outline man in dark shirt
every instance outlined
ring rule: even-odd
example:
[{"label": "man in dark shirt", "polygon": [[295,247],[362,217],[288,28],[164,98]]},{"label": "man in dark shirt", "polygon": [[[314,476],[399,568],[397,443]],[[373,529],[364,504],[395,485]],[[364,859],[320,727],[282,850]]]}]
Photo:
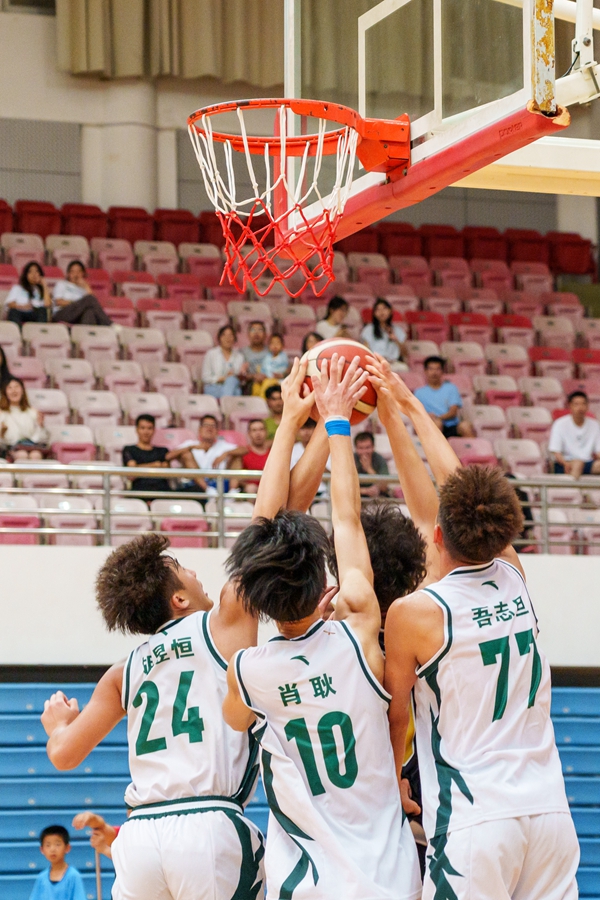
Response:
[{"label": "man in dark shirt", "polygon": [[[135,425],[139,441],[134,445],[125,446],[122,451],[123,465],[129,467],[169,468],[170,455],[167,447],[154,446],[152,442],[155,430],[155,417],[149,414],[142,414],[137,417]],[[167,491],[171,489],[168,479],[142,477],[132,479],[131,490],[136,491],[150,491],[157,492]]]},{"label": "man in dark shirt", "polygon": [[[354,441],[355,451],[354,455],[356,467],[359,475],[389,475],[389,470],[386,460],[379,454],[374,451],[374,436],[369,432],[362,432],[356,436]],[[387,496],[388,492],[388,484],[384,482],[379,482],[375,484],[360,484],[360,491],[362,497],[369,497]]]}]

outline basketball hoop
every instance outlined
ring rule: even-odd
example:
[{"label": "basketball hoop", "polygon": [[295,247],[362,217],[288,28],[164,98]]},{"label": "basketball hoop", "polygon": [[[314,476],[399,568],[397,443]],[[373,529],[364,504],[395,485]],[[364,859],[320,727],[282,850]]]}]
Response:
[{"label": "basketball hoop", "polygon": [[[388,172],[401,166],[407,168],[410,160],[409,121],[407,115],[395,120],[365,119],[349,107],[318,101],[274,98],[226,102],[198,110],[188,118],[188,129],[208,196],[222,225],[225,238],[225,264],[221,284],[226,278],[242,293],[251,284],[258,295],[265,296],[275,284],[282,284],[289,296],[296,297],[309,286],[320,297],[333,279],[333,246],[338,225],[351,192],[356,155],[368,171]],[[263,137],[249,134],[244,116],[247,111],[276,109],[274,135]],[[233,152],[245,155],[249,187],[244,198],[238,197]],[[211,118],[226,113],[236,113],[240,134],[214,131]],[[318,124],[312,134],[292,134],[292,114],[316,120]],[[333,184],[326,193],[319,189],[319,179],[323,173],[323,158],[334,157]],[[334,122],[342,127],[327,131],[327,122]],[[215,144],[222,145],[222,152],[217,154]],[[262,163],[254,162],[252,157],[262,157]]]}]

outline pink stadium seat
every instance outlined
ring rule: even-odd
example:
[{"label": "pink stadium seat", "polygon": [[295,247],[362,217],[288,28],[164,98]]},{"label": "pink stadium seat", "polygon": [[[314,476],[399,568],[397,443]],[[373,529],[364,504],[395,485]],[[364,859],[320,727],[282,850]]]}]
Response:
[{"label": "pink stadium seat", "polygon": [[405,316],[406,323],[409,327],[411,336],[414,340],[425,341],[433,341],[439,344],[448,339],[448,326],[446,320],[442,314],[429,311],[406,311]]},{"label": "pink stadium seat", "polygon": [[462,230],[465,241],[465,256],[471,260],[501,260],[506,261],[508,252],[507,239],[496,229],[491,227],[467,226]]},{"label": "pink stadium seat", "polygon": [[102,268],[111,274],[117,271],[128,271],[133,268],[134,258],[133,250],[129,241],[120,239],[98,237],[91,240],[91,247],[93,255]]},{"label": "pink stadium seat", "polygon": [[577,372],[580,378],[600,378],[600,350],[585,348],[574,349],[571,353],[571,357],[577,368]]},{"label": "pink stadium seat", "polygon": [[91,390],[74,390],[70,397],[70,404],[74,414],[74,421],[80,421],[85,425],[92,428],[101,425],[118,425],[120,417],[119,397],[110,390],[95,391]]},{"label": "pink stadium seat", "polygon": [[492,323],[497,332],[498,341],[504,343],[518,345],[527,349],[534,345],[535,335],[532,321],[527,317],[522,315],[508,314],[492,315]]},{"label": "pink stadium seat", "polygon": [[111,206],[108,210],[109,232],[110,237],[125,239],[133,243],[138,240],[152,241],[154,236],[154,221],[144,208],[136,207],[125,207]]},{"label": "pink stadium seat", "polygon": [[424,374],[418,372],[409,371],[405,372],[398,372],[397,374],[412,392],[425,385],[425,379]]},{"label": "pink stadium seat", "polygon": [[546,293],[553,290],[553,281],[547,265],[542,262],[512,262],[511,269],[514,275],[517,288],[535,293]]},{"label": "pink stadium seat", "polygon": [[14,265],[4,263],[0,265],[0,290],[4,291],[8,291],[12,286],[18,282],[19,276],[19,272]]},{"label": "pink stadium seat", "polygon": [[490,317],[494,315],[502,314],[504,310],[504,305],[498,297],[496,291],[489,289],[472,289],[464,295],[464,307],[467,312],[482,314]]},{"label": "pink stadium seat", "polygon": [[152,522],[147,505],[144,501],[138,498],[120,498],[111,498],[111,527],[113,534],[111,541],[112,546],[119,546],[130,541],[136,535],[152,530]]},{"label": "pink stadium seat", "polygon": [[508,267],[504,261],[500,260],[490,260],[478,259],[471,261],[471,266],[477,285],[483,288],[492,289],[498,292],[512,289],[513,284],[513,277]]},{"label": "pink stadium seat", "polygon": [[412,287],[416,294],[420,294],[428,289],[432,285],[433,279],[433,275],[424,256],[392,256],[390,259],[390,264],[395,276],[396,280],[405,285]]},{"label": "pink stadium seat", "polygon": [[68,480],[66,475],[53,471],[51,466],[39,464],[39,471],[23,474],[21,477],[22,486],[29,491],[37,491],[47,489],[68,489]]},{"label": "pink stadium seat", "polygon": [[102,268],[87,268],[87,279],[93,292],[100,302],[106,301],[110,296],[112,288],[112,284],[109,272]]},{"label": "pink stadium seat", "polygon": [[438,256],[430,258],[430,267],[434,274],[435,280],[438,285],[458,289],[468,290],[472,285],[472,279],[471,272],[467,263],[464,259],[457,257],[445,257]]},{"label": "pink stadium seat", "polygon": [[61,441],[57,441],[51,444],[52,453],[56,460],[62,464],[90,462],[96,460],[96,447],[94,443]]},{"label": "pink stadium seat", "polygon": [[507,419],[513,429],[515,438],[531,439],[541,444],[547,442],[552,424],[552,415],[546,408],[540,407],[524,407],[520,406],[507,409]]},{"label": "pink stadium seat", "polygon": [[600,350],[600,319],[587,318],[580,321],[577,326],[576,330],[581,343],[585,346],[596,350]]},{"label": "pink stadium seat", "polygon": [[51,234],[60,234],[61,226],[61,216],[59,210],[51,203],[43,201],[35,201],[19,200],[14,205],[16,231],[26,233],[36,233],[44,239]]},{"label": "pink stadium seat", "polygon": [[156,280],[161,289],[161,292],[168,297],[181,301],[185,299],[199,299],[202,295],[202,286],[200,280],[197,276],[187,273],[177,272],[173,274],[164,273],[158,274]]},{"label": "pink stadium seat", "polygon": [[98,360],[105,360],[116,359],[118,352],[118,343],[115,330],[109,326],[88,326],[76,325],[71,328],[71,340],[75,346],[77,355],[82,356],[94,365]]},{"label": "pink stadium seat", "polygon": [[[156,499],[151,502],[150,509],[157,522],[158,530],[169,534],[171,547],[208,547],[208,539],[203,535],[210,529],[205,517],[202,505],[197,501],[189,499],[180,500]],[[174,532],[184,532],[184,534],[170,536]]]},{"label": "pink stadium seat", "polygon": [[63,391],[55,389],[41,389],[35,388],[28,390],[28,397],[31,406],[39,411],[43,414],[45,427],[52,425],[65,425],[67,421],[69,410],[68,399],[66,395]]},{"label": "pink stadium seat", "polygon": [[164,333],[156,328],[124,328],[118,336],[128,358],[141,363],[156,361],[161,362],[165,361],[167,350]]},{"label": "pink stadium seat", "polygon": [[137,435],[134,427],[128,425],[115,427],[109,426],[97,426],[94,431],[96,443],[98,446],[101,454],[114,465],[122,466],[122,450],[124,446],[135,444],[137,440]]},{"label": "pink stadium seat", "polygon": [[[38,529],[41,525],[41,519],[35,512],[38,506],[33,496],[26,495],[0,494],[0,529]],[[35,533],[13,534],[0,532],[0,544],[34,545],[40,543],[40,536]]]},{"label": "pink stadium seat", "polygon": [[498,440],[494,442],[494,450],[498,458],[502,460],[511,473],[525,476],[542,475],[544,471],[543,463],[539,444],[532,440],[526,439],[511,439],[507,440]]},{"label": "pink stadium seat", "polygon": [[536,316],[533,321],[534,326],[538,335],[540,345],[547,347],[557,347],[562,348],[568,351],[572,350],[575,344],[575,330],[572,321],[565,317],[541,316]]},{"label": "pink stadium seat", "polygon": [[168,428],[157,428],[154,436],[153,441],[156,446],[164,446],[171,450],[178,448],[184,442],[190,440],[195,440],[197,437],[197,429],[193,430],[185,427],[170,427]]},{"label": "pink stadium seat", "polygon": [[6,255],[7,261],[11,264],[20,272],[30,262],[34,261],[43,267],[45,252],[41,249],[32,247],[30,244],[15,244],[6,251]]},{"label": "pink stadium seat", "polygon": [[475,429],[478,438],[484,438],[492,442],[498,439],[506,439],[508,436],[508,424],[503,407],[492,405],[472,405],[468,413],[469,419]]},{"label": "pink stadium seat", "polygon": [[95,370],[101,385],[106,389],[118,395],[125,392],[143,392],[145,382],[141,365],[137,362],[130,360],[99,359],[95,364]]},{"label": "pink stadium seat", "polygon": [[438,344],[432,341],[416,341],[408,340],[405,345],[407,352],[407,360],[411,370],[417,369],[421,375],[423,372],[423,363],[426,358],[430,356],[440,356],[440,349]]},{"label": "pink stadium seat", "polygon": [[183,330],[179,331],[172,331],[166,336],[171,353],[171,357],[189,367],[195,364],[201,364],[208,349],[210,349],[214,344],[213,338],[208,331],[202,330]]},{"label": "pink stadium seat", "polygon": [[154,211],[154,240],[168,241],[178,245],[184,242],[194,243],[199,241],[199,224],[197,218],[188,210],[159,208]]},{"label": "pink stadium seat", "polygon": [[191,393],[192,383],[189,369],[183,363],[154,363],[150,362],[145,365],[146,376],[151,390],[164,394],[170,399],[177,394]]},{"label": "pink stadium seat", "polygon": [[9,360],[15,359],[22,349],[21,333],[19,328],[15,323],[7,321],[0,320],[0,346],[4,350],[5,354]]},{"label": "pink stadium seat", "polygon": [[563,409],[565,405],[564,391],[559,380],[553,377],[526,377],[519,379],[518,384],[519,388],[525,396],[528,405],[537,406],[542,406],[551,411],[557,409]]},{"label": "pink stadium seat", "polygon": [[[262,418],[269,415],[268,408],[265,400],[260,397],[228,397],[221,398],[220,404],[221,410],[225,418],[225,423],[227,427],[232,427],[237,431],[244,431],[247,422],[253,418]],[[236,424],[229,421],[236,415]],[[240,428],[240,423],[244,424]]]},{"label": "pink stadium seat", "polygon": [[574,373],[574,366],[571,360],[571,355],[567,350],[557,347],[532,347],[528,349],[529,358],[533,362],[535,373],[543,377],[552,377],[561,380],[567,378],[572,378]]},{"label": "pink stadium seat", "polygon": [[95,379],[92,367],[89,361],[82,359],[61,359],[51,358],[45,361],[45,369],[50,381],[50,387],[60,389],[68,395],[72,390],[93,390]]},{"label": "pink stadium seat", "polygon": [[596,377],[573,379],[567,379],[562,382],[562,387],[567,398],[573,391],[583,391],[588,397],[590,404],[600,404],[600,378]]},{"label": "pink stadium seat", "polygon": [[47,381],[47,377],[42,360],[36,357],[10,357],[10,371],[24,382],[28,392],[33,388],[44,388]]},{"label": "pink stadium seat", "polygon": [[[92,504],[88,498],[63,495],[52,495],[52,497],[40,498],[41,503],[49,507],[55,507],[59,512],[45,516],[49,527],[65,531],[84,530],[92,530],[96,528],[96,516],[93,512]],[[53,545],[72,546],[94,546],[96,542],[95,535],[87,534],[75,534],[61,533],[49,535],[49,543]]]},{"label": "pink stadium seat", "polygon": [[[229,323],[229,318],[224,303],[214,300],[204,300],[204,301],[184,301],[184,309],[191,321],[193,328],[210,334],[214,342],[216,342],[217,333],[220,328]],[[187,311],[193,302],[194,306],[194,310],[191,314]]]},{"label": "pink stadium seat", "polygon": [[[437,313],[446,316],[452,313],[459,314],[462,310],[462,303],[456,296],[450,297],[439,296],[433,294],[429,295],[429,291],[423,296],[423,309],[429,311]],[[435,290],[432,287],[431,291]]]},{"label": "pink stadium seat", "polygon": [[499,464],[491,442],[483,438],[449,438],[449,442],[463,465],[476,464],[474,465],[494,466]]},{"label": "pink stadium seat", "polygon": [[464,373],[472,376],[485,374],[486,363],[482,347],[478,343],[472,342],[443,342],[440,347],[443,356],[448,360],[450,370],[457,373]]},{"label": "pink stadium seat", "polygon": [[83,235],[89,240],[95,237],[103,238],[107,236],[108,226],[108,216],[98,206],[78,203],[66,203],[61,207],[62,225],[62,233],[68,235]]},{"label": "pink stadium seat", "polygon": [[133,300],[128,297],[110,295],[107,300],[101,301],[104,310],[111,319],[113,323],[125,327],[132,328],[136,326],[138,315],[135,308]]},{"label": "pink stadium seat", "polygon": [[170,425],[171,413],[168,398],[162,394],[149,392],[143,393],[125,392],[119,397],[123,410],[132,425],[138,416],[143,413],[148,413],[154,416],[156,420],[156,425],[161,428],[166,428]]},{"label": "pink stadium seat", "polygon": [[207,414],[215,416],[219,422],[222,418],[218,401],[210,395],[196,394],[190,394],[188,395],[176,395],[171,398],[171,404],[175,417],[176,422],[180,425],[196,434],[198,429],[200,419]]},{"label": "pink stadium seat", "polygon": [[483,400],[489,404],[498,406],[505,410],[512,406],[520,405],[522,401],[522,393],[517,389],[517,385],[513,377],[506,375],[478,375],[473,380],[474,387],[477,392],[479,402],[483,402]]},{"label": "pink stadium seat", "polygon": [[65,325],[55,323],[45,324],[28,322],[24,324],[22,331],[24,341],[28,344],[33,355],[44,361],[52,357],[64,359],[70,355],[71,345],[68,329]]},{"label": "pink stadium seat", "polygon": [[198,278],[203,286],[217,286],[220,280],[223,264],[219,248],[212,243],[205,243],[183,242],[179,244],[178,251],[186,271]]},{"label": "pink stadium seat", "polygon": [[155,253],[146,253],[142,258],[142,263],[145,271],[152,274],[155,279],[162,274],[176,274],[178,265],[178,258],[162,253],[157,252]]},{"label": "pink stadium seat", "polygon": [[88,241],[85,237],[78,235],[73,236],[57,235],[49,235],[46,239],[45,243],[47,252],[50,254],[52,262],[65,273],[68,266],[72,261],[80,261],[87,267],[90,261],[90,249]]},{"label": "pink stadium seat", "polygon": [[492,327],[489,318],[483,314],[473,313],[449,313],[448,320],[454,339],[465,342],[473,341],[484,346],[492,341]]},{"label": "pink stadium seat", "polygon": [[143,327],[154,327],[165,332],[175,328],[181,328],[183,324],[183,319],[182,302],[180,298],[142,298],[137,301],[136,308],[140,314],[141,322]]}]

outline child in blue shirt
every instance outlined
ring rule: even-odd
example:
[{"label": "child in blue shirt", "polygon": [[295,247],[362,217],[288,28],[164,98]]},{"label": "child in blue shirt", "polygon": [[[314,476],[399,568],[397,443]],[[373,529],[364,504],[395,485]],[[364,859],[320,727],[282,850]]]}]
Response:
[{"label": "child in blue shirt", "polygon": [[49,868],[40,873],[35,882],[33,890],[30,896],[30,900],[87,900],[81,876],[76,869],[68,865],[65,859],[66,854],[71,851],[69,834],[63,826],[53,825],[46,828],[41,832],[40,839],[41,851],[50,864]]},{"label": "child in blue shirt", "polygon": [[280,334],[272,334],[268,343],[268,354],[261,364],[261,370],[265,377],[271,379],[281,380],[286,377],[290,370],[288,355],[283,349],[284,345],[283,338]]}]

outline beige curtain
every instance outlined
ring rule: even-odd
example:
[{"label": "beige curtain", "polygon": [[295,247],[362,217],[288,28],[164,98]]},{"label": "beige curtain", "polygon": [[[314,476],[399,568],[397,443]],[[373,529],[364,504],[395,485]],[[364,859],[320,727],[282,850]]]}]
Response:
[{"label": "beige curtain", "polygon": [[58,67],[63,71],[112,78],[171,76],[186,78],[213,77],[223,82],[243,82],[262,87],[274,86],[283,83],[283,0],[57,0]]}]

